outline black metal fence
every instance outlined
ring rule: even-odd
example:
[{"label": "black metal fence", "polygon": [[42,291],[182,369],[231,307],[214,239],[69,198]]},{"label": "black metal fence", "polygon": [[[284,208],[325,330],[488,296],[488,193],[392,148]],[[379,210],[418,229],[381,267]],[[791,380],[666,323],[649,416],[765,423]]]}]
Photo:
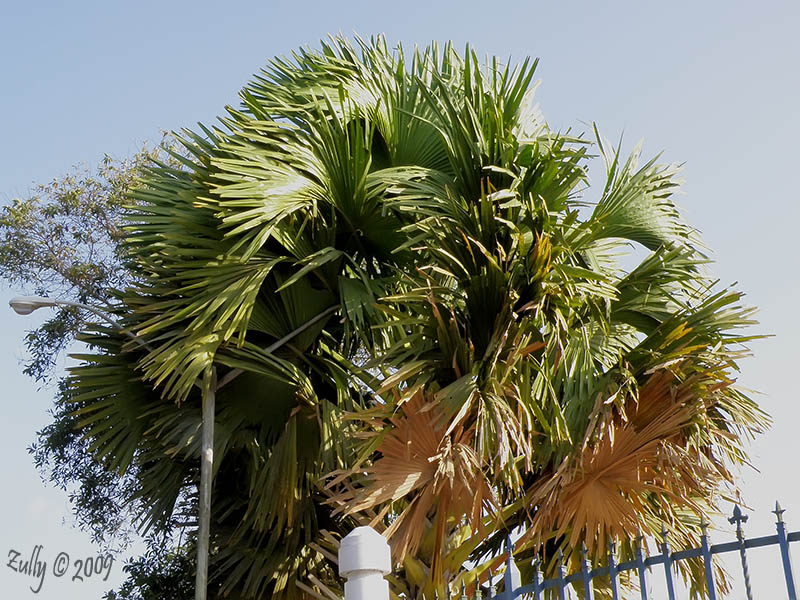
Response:
[{"label": "black metal fence", "polygon": [[[701,557],[704,567],[706,592],[708,600],[716,600],[718,592],[712,561],[714,555],[733,552],[739,553],[747,600],[753,600],[747,554],[748,549],[769,546],[777,546],[780,554],[788,600],[798,600],[790,553],[790,543],[800,541],[800,531],[788,533],[783,516],[784,511],[777,502],[774,513],[777,517],[776,534],[747,539],[741,525],[748,520],[737,505],[728,521],[736,526],[736,540],[711,545],[707,533],[707,524],[703,524],[700,547],[673,551],[670,547],[666,530],[662,530],[662,538],[659,544],[660,554],[645,556],[642,538],[638,540],[634,560],[617,563],[613,544],[609,551],[605,565],[593,567],[588,560],[584,550],[580,571],[567,575],[560,555],[558,559],[557,577],[543,580],[535,563],[532,583],[516,586],[512,576],[513,568],[513,546],[509,543],[506,549],[506,568],[502,580],[503,591],[495,593],[491,577],[488,591],[482,591],[478,585],[472,600],[481,600],[485,597],[500,600],[512,600],[519,597],[540,600],[546,597],[566,600],[568,588],[576,586],[585,600],[594,600],[594,580],[601,577],[605,579],[603,587],[616,600],[623,599],[619,574],[633,570],[633,579],[638,581],[638,590],[633,593],[643,600],[650,600],[648,577],[658,577],[652,567],[662,566],[664,583],[669,600],[676,600],[675,578],[677,563]],[[459,600],[471,600],[463,589]]]}]

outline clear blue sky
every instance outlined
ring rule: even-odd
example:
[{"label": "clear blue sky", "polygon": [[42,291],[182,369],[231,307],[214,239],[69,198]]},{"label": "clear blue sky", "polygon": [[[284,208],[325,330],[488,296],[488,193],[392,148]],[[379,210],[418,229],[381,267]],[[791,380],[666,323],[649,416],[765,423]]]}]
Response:
[{"label": "clear blue sky", "polygon": [[[744,499],[757,511],[747,526],[756,535],[772,532],[771,504],[780,497],[790,525],[800,530],[800,482],[797,471],[800,412],[796,364],[800,358],[800,267],[797,256],[800,215],[796,178],[800,132],[800,4],[797,0],[750,2],[524,1],[496,2],[409,0],[397,3],[242,1],[225,5],[206,2],[6,2],[0,4],[0,203],[28,194],[34,184],[64,174],[77,163],[96,164],[105,153],[124,158],[147,140],[158,140],[160,131],[213,121],[226,104],[236,102],[236,92],[269,58],[315,42],[330,33],[386,34],[389,40],[408,46],[452,38],[460,47],[468,41],[480,52],[514,58],[541,57],[539,100],[546,118],[554,129],[587,130],[592,120],[614,141],[624,132],[628,144],[644,138],[646,153],[664,152],[667,160],[685,162],[686,193],[678,200],[715,254],[715,271],[723,282],[737,282],[760,311],[761,330],[776,337],[752,345],[756,357],[743,363],[742,384],[763,391],[762,404],[775,418],[775,427],[753,446],[753,463],[761,471],[744,474]],[[0,438],[3,455],[0,478],[6,492],[0,496],[0,558],[12,547],[26,553],[41,542],[48,562],[62,549],[76,556],[96,551],[86,537],[70,529],[65,493],[41,485],[25,449],[48,419],[51,394],[19,375],[23,331],[33,323],[0,308],[0,373],[4,385]],[[0,587],[7,598],[97,599],[102,588],[50,577],[36,597],[26,588],[30,583],[6,567],[0,564]],[[768,586],[773,572],[758,569],[755,587]],[[2,304],[17,290],[2,289]]]}]

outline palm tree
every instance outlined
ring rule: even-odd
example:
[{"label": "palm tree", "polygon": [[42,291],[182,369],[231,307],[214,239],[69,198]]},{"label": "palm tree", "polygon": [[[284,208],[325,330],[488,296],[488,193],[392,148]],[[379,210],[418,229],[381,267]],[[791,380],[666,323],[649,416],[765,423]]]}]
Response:
[{"label": "palm tree", "polygon": [[[626,159],[606,144],[550,131],[532,102],[535,62],[481,64],[471,49],[461,55],[449,45],[406,53],[388,48],[382,38],[352,44],[340,37],[273,62],[240,92],[242,105],[200,133],[182,132],[181,168],[159,163],[147,168],[131,211],[126,250],[135,286],[118,292],[117,314],[143,344],[101,327],[84,337],[91,349],[72,373],[75,401],[96,458],[110,469],[134,471],[140,482],[143,525],[163,523],[196,498],[202,392],[214,386],[217,401],[212,528],[212,579],[221,594],[236,598],[325,598],[339,587],[333,562],[337,540],[357,524],[370,523],[386,532],[398,564],[392,592],[416,599],[445,593],[448,583],[485,581],[507,534],[518,535],[515,554],[524,573],[536,555],[551,574],[558,551],[574,563],[584,540],[591,556],[601,558],[610,540],[620,540],[623,556],[639,530],[649,536],[666,521],[682,542],[694,542],[699,534],[698,516],[732,490],[736,466],[746,462],[744,443],[768,423],[753,401],[733,385],[752,311],[740,304],[741,293],[714,285],[699,238],[672,202],[678,169],[654,159],[638,165],[639,149]],[[594,147],[606,162],[606,180],[590,203],[586,164]],[[685,576],[700,581],[690,565]]]}]

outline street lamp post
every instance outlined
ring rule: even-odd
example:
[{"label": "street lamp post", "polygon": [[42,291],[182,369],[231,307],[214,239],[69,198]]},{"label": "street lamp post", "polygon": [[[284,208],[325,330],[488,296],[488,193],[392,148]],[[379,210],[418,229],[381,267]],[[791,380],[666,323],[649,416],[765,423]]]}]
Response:
[{"label": "street lamp post", "polygon": [[[213,466],[213,451],[216,374],[214,369],[210,386],[207,392],[203,394],[201,419],[202,423],[201,476],[199,491],[198,540],[197,554],[195,600],[206,600],[210,530],[211,489]],[[28,315],[39,308],[63,306],[72,306],[86,310],[100,317],[147,349],[152,349],[146,342],[122,326],[106,312],[87,304],[66,300],[56,300],[40,296],[20,296],[10,300],[9,305],[18,315]],[[198,380],[194,384],[202,389],[202,385]]]},{"label": "street lamp post", "polygon": [[[242,369],[234,369],[229,372],[218,382],[216,368],[212,366],[210,381],[208,386],[204,387],[199,377],[194,383],[198,388],[207,390],[203,393],[201,415],[202,425],[201,448],[201,467],[199,493],[198,537],[195,596],[195,600],[206,600],[207,594],[208,565],[210,538],[211,493],[213,466],[213,448],[216,392],[243,373]],[[148,344],[130,331],[122,327],[113,317],[101,310],[86,304],[64,300],[56,300],[40,296],[20,296],[12,299],[9,303],[11,307],[17,314],[28,315],[41,307],[72,306],[86,310],[100,317],[147,349],[153,350]],[[269,355],[315,323],[330,315],[338,309],[340,305],[332,305],[263,350]]]}]

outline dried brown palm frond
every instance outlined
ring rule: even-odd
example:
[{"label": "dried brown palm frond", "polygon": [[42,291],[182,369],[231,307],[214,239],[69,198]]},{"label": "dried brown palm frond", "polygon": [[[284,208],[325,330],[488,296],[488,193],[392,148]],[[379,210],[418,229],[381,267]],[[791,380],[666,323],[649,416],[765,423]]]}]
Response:
[{"label": "dried brown palm frond", "polygon": [[[349,486],[331,498],[331,502],[339,505],[336,512],[354,514],[388,505],[397,513],[385,533],[391,544],[395,556],[402,557],[417,550],[425,533],[433,528],[435,532],[434,557],[440,553],[451,530],[465,521],[475,530],[483,530],[486,513],[496,512],[496,500],[489,482],[482,470],[479,459],[471,446],[474,430],[458,426],[450,431],[438,408],[420,391],[403,404],[396,414],[388,418],[387,431],[377,448],[379,458],[363,471],[367,474],[358,486]],[[433,569],[438,568],[434,559]]]},{"label": "dried brown palm frond", "polygon": [[530,505],[538,507],[525,537],[540,542],[565,536],[568,545],[576,549],[584,540],[592,554],[602,555],[609,539],[633,539],[641,531],[646,535],[654,535],[659,522],[646,517],[657,511],[664,520],[672,520],[677,533],[682,536],[687,533],[675,515],[687,511],[697,514],[708,507],[702,499],[711,497],[720,484],[731,480],[731,476],[724,463],[704,448],[690,442],[686,430],[705,416],[707,399],[695,395],[696,379],[678,381],[674,373],[663,370],[654,374],[641,386],[638,400],[629,398],[625,418],[617,411],[600,420],[594,441],[587,443],[583,450],[565,459],[549,477],[543,478],[529,490]]}]

